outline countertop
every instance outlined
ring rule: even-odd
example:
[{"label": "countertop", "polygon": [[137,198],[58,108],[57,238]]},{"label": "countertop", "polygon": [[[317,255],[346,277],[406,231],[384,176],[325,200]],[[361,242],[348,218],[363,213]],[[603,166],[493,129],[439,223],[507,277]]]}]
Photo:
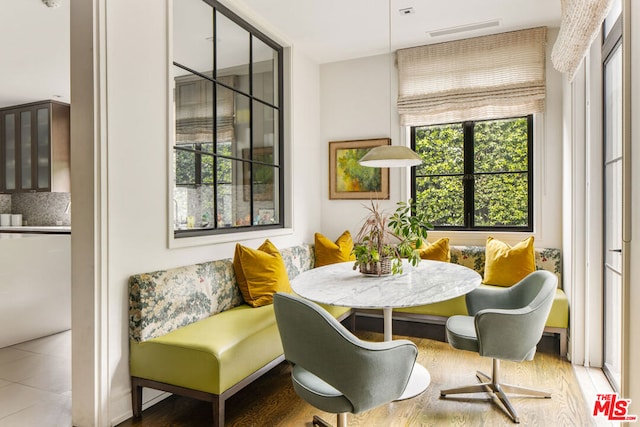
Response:
[{"label": "countertop", "polygon": [[0,226],[0,233],[34,233],[57,234],[71,234],[71,226]]}]

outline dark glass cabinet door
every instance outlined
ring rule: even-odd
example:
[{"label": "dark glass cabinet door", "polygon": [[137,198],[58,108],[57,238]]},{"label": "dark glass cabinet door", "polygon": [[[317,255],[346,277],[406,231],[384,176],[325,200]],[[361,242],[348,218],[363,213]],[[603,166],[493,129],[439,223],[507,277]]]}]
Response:
[{"label": "dark glass cabinet door", "polygon": [[20,112],[20,158],[19,187],[22,191],[33,190],[33,158],[32,154],[33,150],[32,129],[32,121],[33,115],[31,110],[29,110]]},{"label": "dark glass cabinet door", "polygon": [[70,110],[67,104],[48,101],[7,108],[0,111],[0,191],[6,193],[20,192],[49,191],[70,192],[70,137]]},{"label": "dark glass cabinet door", "polygon": [[36,109],[36,129],[37,143],[34,147],[34,152],[36,159],[36,164],[35,171],[37,175],[37,179],[35,183],[36,190],[45,191],[51,189],[51,137],[50,139],[51,132],[50,109],[46,107]]},{"label": "dark glass cabinet door", "polygon": [[16,121],[17,115],[14,113],[6,113],[2,115],[3,133],[2,155],[3,163],[3,183],[2,188],[4,191],[11,192],[15,191],[16,187],[16,173],[17,169],[16,158],[16,144],[17,140]]}]

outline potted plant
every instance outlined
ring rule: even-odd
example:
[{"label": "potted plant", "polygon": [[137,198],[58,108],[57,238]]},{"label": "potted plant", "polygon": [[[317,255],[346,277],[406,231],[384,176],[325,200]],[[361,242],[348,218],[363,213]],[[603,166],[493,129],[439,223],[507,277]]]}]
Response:
[{"label": "potted plant", "polygon": [[356,237],[356,243],[353,250],[356,260],[353,269],[359,268],[362,273],[382,275],[391,273],[396,274],[402,273],[402,258],[406,258],[414,267],[419,263],[420,257],[418,249],[426,239],[428,231],[433,228],[426,220],[424,213],[412,214],[413,203],[399,202],[394,214],[389,217],[380,207],[380,203],[372,200],[370,206],[365,206],[368,211],[361,228]]}]

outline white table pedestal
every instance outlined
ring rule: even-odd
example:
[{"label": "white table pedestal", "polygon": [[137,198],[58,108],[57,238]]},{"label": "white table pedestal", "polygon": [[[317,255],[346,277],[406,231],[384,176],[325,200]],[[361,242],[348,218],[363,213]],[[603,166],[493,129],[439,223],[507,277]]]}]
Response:
[{"label": "white table pedestal", "polygon": [[403,400],[407,399],[412,398],[420,394],[426,390],[430,383],[430,375],[426,368],[422,365],[416,362],[410,378],[406,388],[403,394],[396,400]]},{"label": "white table pedestal", "polygon": [[[416,362],[413,369],[412,373],[406,388],[402,395],[396,400],[403,400],[417,396],[426,390],[430,383],[430,375],[427,369],[422,365]],[[383,324],[384,341],[392,341],[392,307],[384,307],[383,312],[384,326]]]},{"label": "white table pedestal", "polygon": [[383,307],[383,327],[384,341],[392,341],[392,307]]}]

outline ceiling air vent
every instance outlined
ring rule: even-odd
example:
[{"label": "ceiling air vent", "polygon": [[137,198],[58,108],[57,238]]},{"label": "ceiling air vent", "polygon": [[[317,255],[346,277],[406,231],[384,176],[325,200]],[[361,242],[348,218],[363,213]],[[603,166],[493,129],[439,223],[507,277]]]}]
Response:
[{"label": "ceiling air vent", "polygon": [[452,27],[430,31],[426,31],[428,35],[433,38],[446,36],[459,33],[466,32],[474,31],[484,29],[501,26],[501,20],[496,19],[494,20],[468,24],[460,26]]}]

